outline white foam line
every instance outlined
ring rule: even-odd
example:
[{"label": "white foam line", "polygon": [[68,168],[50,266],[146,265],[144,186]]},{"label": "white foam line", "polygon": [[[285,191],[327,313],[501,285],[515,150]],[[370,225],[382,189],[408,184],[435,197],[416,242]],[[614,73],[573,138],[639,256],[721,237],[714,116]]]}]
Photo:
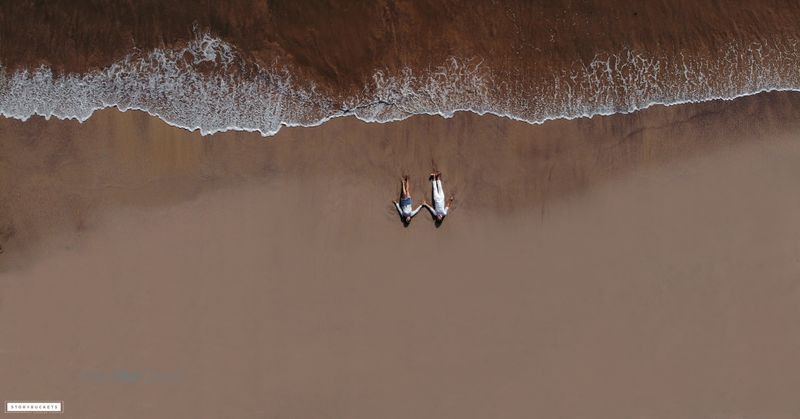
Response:
[{"label": "white foam line", "polygon": [[[352,116],[364,122],[381,123],[399,121],[415,115],[431,115],[449,118],[460,112],[472,112],[479,115],[489,114],[533,124],[559,119],[572,119],[630,113],[656,105],[669,106],[718,100],[729,100],[770,91],[800,91],[800,48],[795,40],[772,40],[743,45],[729,44],[718,61],[710,62],[681,55],[673,58],[650,56],[641,52],[625,50],[618,54],[600,54],[587,64],[577,62],[545,79],[509,81],[496,76],[480,62],[452,58],[441,66],[416,74],[408,68],[394,75],[379,69],[361,94],[344,100],[342,104],[319,93],[314,85],[297,83],[287,70],[276,65],[268,68],[245,62],[231,45],[209,35],[201,35],[183,48],[172,50],[155,50],[148,54],[132,54],[104,69],[83,75],[71,74],[56,77],[48,67],[16,72],[9,77],[0,65],[0,115],[25,121],[35,115],[85,121],[97,110],[115,107],[121,111],[138,110],[161,119],[169,125],[207,135],[231,130],[257,132],[264,136],[274,135],[283,127],[313,127],[339,117]],[[197,69],[210,65],[213,70],[204,72]]]}]

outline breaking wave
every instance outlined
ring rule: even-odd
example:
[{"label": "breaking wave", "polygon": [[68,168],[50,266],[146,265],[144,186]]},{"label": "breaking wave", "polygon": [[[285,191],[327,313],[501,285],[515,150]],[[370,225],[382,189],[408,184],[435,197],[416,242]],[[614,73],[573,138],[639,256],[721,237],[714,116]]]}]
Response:
[{"label": "breaking wave", "polygon": [[244,60],[234,46],[210,35],[201,35],[180,49],[133,53],[104,69],[84,74],[56,75],[47,67],[9,73],[0,65],[0,115],[25,120],[35,115],[85,121],[96,110],[114,106],[121,110],[138,109],[158,117],[172,125],[206,134],[230,130],[257,131],[266,136],[272,135],[284,126],[314,126],[336,117],[353,116],[367,122],[385,122],[399,120],[418,114],[450,116],[459,111],[493,114],[533,123],[562,118],[568,119],[631,112],[657,104],[665,105],[740,97],[766,91],[800,89],[800,46],[796,40],[763,41],[746,44],[730,43],[712,59],[681,54],[669,57],[628,49],[615,53],[598,54],[591,62],[575,62],[568,68],[554,68],[546,74],[511,77],[500,75],[479,60],[452,58],[438,67],[421,70],[406,69],[396,72],[378,69],[360,93],[335,98],[311,83],[296,79],[288,68],[278,65],[264,66]]}]

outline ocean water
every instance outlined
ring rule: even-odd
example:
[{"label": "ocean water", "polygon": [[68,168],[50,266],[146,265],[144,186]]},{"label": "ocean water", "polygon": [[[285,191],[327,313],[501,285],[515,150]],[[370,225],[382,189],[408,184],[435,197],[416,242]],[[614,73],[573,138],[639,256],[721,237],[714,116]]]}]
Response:
[{"label": "ocean water", "polygon": [[713,54],[703,56],[679,53],[668,56],[631,48],[597,53],[591,61],[577,61],[536,74],[500,73],[478,57],[452,57],[437,65],[422,69],[404,68],[398,71],[376,68],[359,93],[336,96],[293,74],[291,68],[276,63],[269,66],[247,60],[236,46],[209,34],[200,34],[180,48],[133,52],[110,66],[83,74],[56,74],[47,66],[10,72],[0,64],[0,115],[25,120],[35,115],[85,121],[98,109],[115,107],[123,111],[134,109],[145,111],[175,126],[208,134],[231,130],[255,131],[269,137],[285,126],[314,126],[336,117],[351,116],[367,122],[390,122],[421,114],[448,116],[461,111],[493,114],[535,124],[554,119],[567,119],[631,112],[658,104],[666,105],[734,98],[774,90],[800,90],[800,43],[794,39],[763,39],[753,42],[732,41]]}]

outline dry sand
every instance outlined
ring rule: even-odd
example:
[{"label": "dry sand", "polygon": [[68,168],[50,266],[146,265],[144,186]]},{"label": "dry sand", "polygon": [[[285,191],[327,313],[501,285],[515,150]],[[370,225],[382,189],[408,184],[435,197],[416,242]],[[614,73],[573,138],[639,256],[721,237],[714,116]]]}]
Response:
[{"label": "dry sand", "polygon": [[[800,164],[800,94],[766,94],[734,101],[649,109],[640,113],[532,126],[498,118],[461,114],[450,120],[419,116],[400,123],[375,125],[343,118],[316,128],[284,129],[275,139],[235,133],[204,137],[175,129],[142,114],[104,111],[85,122],[0,120],[0,241],[0,395],[5,399],[56,399],[65,401],[66,418],[346,417],[351,418],[792,418],[800,414],[797,318],[800,314],[800,224],[798,220]],[[434,160],[444,173],[445,191],[456,193],[456,207],[439,230],[424,213],[404,229],[391,208],[402,172],[412,175],[415,200],[430,192],[424,178]]]}]

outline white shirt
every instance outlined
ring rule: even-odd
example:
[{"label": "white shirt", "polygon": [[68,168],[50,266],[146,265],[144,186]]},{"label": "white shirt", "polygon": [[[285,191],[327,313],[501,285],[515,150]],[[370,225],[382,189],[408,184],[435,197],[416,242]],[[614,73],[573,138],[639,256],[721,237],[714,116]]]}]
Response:
[{"label": "white shirt", "polygon": [[400,205],[396,202],[394,202],[394,204],[398,212],[404,217],[413,217],[419,212],[422,207],[421,205],[419,206],[414,210],[412,209],[412,205]]},{"label": "white shirt", "polygon": [[442,188],[440,180],[437,180],[433,189],[433,204],[434,215],[443,217],[446,216],[449,209],[449,207],[445,205],[445,195]]},{"label": "white shirt", "polygon": [[448,206],[445,206],[444,201],[443,199],[439,200],[440,199],[434,199],[434,205],[433,207],[435,215],[443,217],[447,215],[449,208]]}]

